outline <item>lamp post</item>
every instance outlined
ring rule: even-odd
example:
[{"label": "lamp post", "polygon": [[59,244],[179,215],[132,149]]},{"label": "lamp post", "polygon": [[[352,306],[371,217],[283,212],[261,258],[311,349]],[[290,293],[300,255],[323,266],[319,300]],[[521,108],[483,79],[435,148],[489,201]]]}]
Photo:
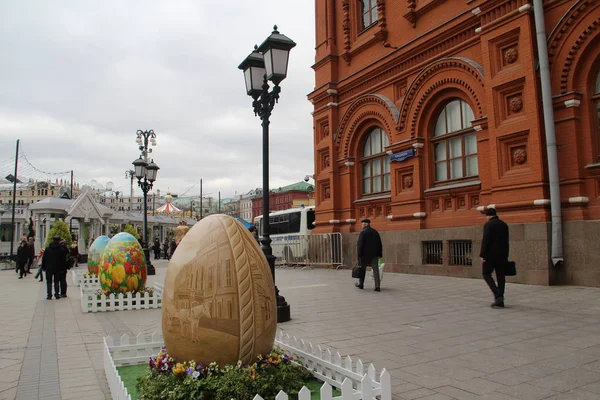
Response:
[{"label": "lamp post", "polygon": [[149,253],[147,233],[147,198],[148,192],[153,188],[153,183],[156,179],[159,168],[151,159],[148,163],[148,153],[153,152],[149,145],[156,146],[156,135],[153,130],[145,131],[138,130],[136,134],[137,138],[136,141],[141,152],[140,157],[133,162],[135,176],[138,180],[138,184],[143,192],[143,220],[142,245],[146,262],[148,275],[155,275],[155,269],[151,262]]},{"label": "lamp post", "polygon": [[[269,207],[269,119],[274,106],[278,101],[280,90],[280,82],[286,78],[290,50],[297,44],[278,32],[276,25],[273,32],[260,46],[256,46],[238,68],[243,70],[247,94],[253,98],[253,107],[255,114],[262,120],[263,160],[263,174],[262,233],[262,249],[268,261],[274,281],[275,282],[275,257],[272,253],[270,234]],[[277,322],[285,322],[290,320],[290,308],[284,297],[280,295],[277,286],[275,286],[275,294],[277,302]],[[273,83],[273,90],[269,92],[269,80]]]}]

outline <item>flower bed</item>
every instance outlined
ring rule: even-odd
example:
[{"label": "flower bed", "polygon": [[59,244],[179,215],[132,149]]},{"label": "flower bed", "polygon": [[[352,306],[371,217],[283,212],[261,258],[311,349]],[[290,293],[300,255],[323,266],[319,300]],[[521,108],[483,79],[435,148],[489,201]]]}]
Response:
[{"label": "flower bed", "polygon": [[81,307],[83,312],[95,312],[116,311],[133,310],[162,308],[162,287],[158,285],[151,287],[147,287],[142,290],[131,292],[115,294],[107,291],[103,291],[97,287],[81,285]]},{"label": "flower bed", "polygon": [[[112,337],[106,337],[104,341],[104,362],[106,376],[113,399],[131,399],[116,369],[117,366],[147,363],[152,356],[153,369],[167,367],[163,374],[170,373],[172,379],[180,379],[184,386],[208,373],[223,374],[223,370],[229,370],[230,385],[239,384],[239,380],[250,379],[254,371],[257,380],[257,368],[261,370],[261,364],[272,371],[278,369],[273,366],[290,365],[296,362],[305,367],[307,372],[325,382],[320,389],[320,399],[352,399],[356,400],[365,399],[373,400],[377,395],[382,400],[391,400],[391,388],[390,375],[385,369],[377,376],[374,366],[370,365],[363,375],[363,363],[359,360],[355,363],[347,356],[343,361],[338,352],[334,356],[329,349],[323,350],[319,347],[279,333],[275,345],[284,351],[276,351],[268,357],[261,357],[254,366],[235,365],[220,369],[214,365],[202,366],[192,363],[177,364],[165,352],[161,352],[162,340],[155,334],[149,342],[139,334],[135,339],[135,343],[130,343],[130,337],[122,335],[120,345],[115,345]],[[298,400],[311,400],[311,394],[307,387],[303,387],[297,394]],[[287,394],[281,390],[275,399],[287,399]],[[341,392],[341,396],[333,396],[332,387],[338,388]],[[277,383],[265,380],[270,389]],[[261,400],[262,396],[256,395],[253,400]],[[233,374],[234,370],[241,374]],[[155,372],[159,378],[161,373]],[[163,379],[169,379],[167,374]]]}]

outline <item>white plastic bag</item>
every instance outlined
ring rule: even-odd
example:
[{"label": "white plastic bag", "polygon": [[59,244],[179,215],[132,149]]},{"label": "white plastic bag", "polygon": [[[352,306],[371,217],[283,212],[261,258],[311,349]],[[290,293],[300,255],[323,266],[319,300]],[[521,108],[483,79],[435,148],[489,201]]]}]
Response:
[{"label": "white plastic bag", "polygon": [[[379,274],[380,278],[380,282],[382,282],[383,278],[385,263],[383,262],[383,258],[379,258],[378,261]],[[371,267],[369,274],[369,278],[370,280],[374,280],[373,270],[372,269],[374,267]]]}]

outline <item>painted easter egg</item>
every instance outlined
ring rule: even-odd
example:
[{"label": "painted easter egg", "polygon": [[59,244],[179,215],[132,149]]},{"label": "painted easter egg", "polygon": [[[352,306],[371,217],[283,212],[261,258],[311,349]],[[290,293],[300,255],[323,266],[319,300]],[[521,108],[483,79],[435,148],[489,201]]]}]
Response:
[{"label": "painted easter egg", "polygon": [[100,274],[100,283],[103,290],[108,290],[114,293],[124,293],[143,289],[146,279],[146,265],[143,250],[137,239],[129,233],[122,232],[111,238],[104,250],[101,263]]},{"label": "painted easter egg", "polygon": [[108,236],[98,236],[94,241],[90,247],[88,253],[88,271],[93,274],[98,274],[101,263],[104,250],[110,239]]},{"label": "painted easter egg", "polygon": [[276,304],[274,284],[267,260],[253,236],[240,222],[229,216],[219,214],[208,216],[194,225],[180,242],[169,263],[165,280],[162,311],[162,330],[167,352],[178,361],[216,362],[220,365],[233,364],[240,360],[244,363],[252,363],[259,354],[267,354],[272,350],[276,331]]}]

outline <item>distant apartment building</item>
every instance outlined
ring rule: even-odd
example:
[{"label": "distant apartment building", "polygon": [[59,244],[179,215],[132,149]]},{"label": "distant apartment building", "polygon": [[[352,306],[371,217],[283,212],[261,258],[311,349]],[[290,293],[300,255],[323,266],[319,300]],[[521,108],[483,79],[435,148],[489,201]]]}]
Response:
[{"label": "distant apartment building", "polygon": [[[16,184],[15,198],[14,201],[17,206],[24,206],[35,203],[48,197],[54,197],[71,198],[71,185],[70,181],[62,180],[48,181],[40,181],[30,180],[26,182],[21,182]],[[4,180],[0,182],[0,205],[5,206],[12,205],[14,184]],[[80,193],[80,185],[74,182],[73,187],[74,198]]]},{"label": "distant apartment building", "polygon": [[[275,211],[284,210],[291,208],[300,201],[300,204],[309,205],[314,188],[311,184],[302,181],[287,186],[276,188],[271,190],[269,196],[269,212]],[[252,219],[262,214],[262,209],[263,201],[262,196],[252,198]]]}]

